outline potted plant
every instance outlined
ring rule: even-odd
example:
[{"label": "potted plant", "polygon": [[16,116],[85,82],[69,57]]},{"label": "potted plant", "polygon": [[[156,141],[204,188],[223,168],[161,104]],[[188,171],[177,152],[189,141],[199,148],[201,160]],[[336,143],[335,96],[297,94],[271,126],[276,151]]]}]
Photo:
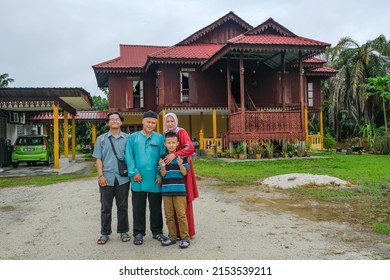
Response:
[{"label": "potted plant", "polygon": [[275,146],[272,141],[269,140],[265,142],[265,148],[267,155],[268,158],[272,158],[273,157],[273,153],[275,148]]},{"label": "potted plant", "polygon": [[237,148],[231,148],[232,152],[232,156],[234,159],[238,159],[239,155],[236,149]]},{"label": "potted plant", "polygon": [[241,142],[237,145],[236,150],[236,151],[239,155],[239,159],[245,159],[246,155],[246,144],[245,142]]},{"label": "potted plant", "polygon": [[311,157],[311,143],[309,142],[305,142],[305,156],[309,157],[310,155]]},{"label": "potted plant", "polygon": [[287,158],[289,155],[290,154],[286,151],[282,151],[281,154],[282,158]]},{"label": "potted plant", "polygon": [[261,159],[262,155],[264,152],[264,148],[261,146],[263,145],[257,144],[253,147],[253,149],[256,159]]}]

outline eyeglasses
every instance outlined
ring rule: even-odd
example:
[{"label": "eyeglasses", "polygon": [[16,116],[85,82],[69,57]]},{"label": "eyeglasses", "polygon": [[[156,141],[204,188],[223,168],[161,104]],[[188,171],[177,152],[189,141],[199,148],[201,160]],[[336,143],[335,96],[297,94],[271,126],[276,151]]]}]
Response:
[{"label": "eyeglasses", "polygon": [[122,120],[119,118],[110,118],[109,121],[114,122],[119,122]]}]

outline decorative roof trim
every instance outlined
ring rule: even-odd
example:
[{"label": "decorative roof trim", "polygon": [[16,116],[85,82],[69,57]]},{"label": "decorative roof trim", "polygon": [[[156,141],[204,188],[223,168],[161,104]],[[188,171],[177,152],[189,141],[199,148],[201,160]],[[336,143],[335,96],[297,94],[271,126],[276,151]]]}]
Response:
[{"label": "decorative roof trim", "polygon": [[232,11],[227,14],[209,25],[196,32],[180,42],[175,45],[186,45],[191,44],[195,42],[200,38],[204,36],[229,21],[232,21],[236,23],[243,28],[247,30],[249,30],[253,28],[252,26],[243,20],[234,13]]},{"label": "decorative roof trim", "polygon": [[[268,34],[277,34],[283,36],[297,37],[298,36],[280,24],[275,21],[270,17],[270,18],[261,24],[243,34],[247,35],[251,35]],[[275,32],[268,32],[272,29]]]}]

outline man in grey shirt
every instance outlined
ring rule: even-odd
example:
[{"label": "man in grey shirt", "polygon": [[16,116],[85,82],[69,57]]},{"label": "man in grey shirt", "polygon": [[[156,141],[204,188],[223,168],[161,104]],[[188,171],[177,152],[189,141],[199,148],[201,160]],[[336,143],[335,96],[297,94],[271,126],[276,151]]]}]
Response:
[{"label": "man in grey shirt", "polygon": [[[124,159],[125,150],[128,134],[122,132],[120,128],[124,119],[123,115],[118,112],[111,112],[107,114],[106,121],[110,129],[108,132],[101,135],[97,138],[92,157],[96,158],[96,166],[98,174],[98,181],[100,194],[101,208],[101,236],[97,242],[100,245],[106,244],[112,231],[111,227],[113,199],[115,198],[117,209],[117,231],[120,235],[122,242],[129,242],[131,238],[128,233],[129,229],[128,210],[128,200],[130,184],[128,176],[121,176],[119,173],[117,156],[119,159]],[[115,147],[117,157],[116,157],[112,147]]]}]

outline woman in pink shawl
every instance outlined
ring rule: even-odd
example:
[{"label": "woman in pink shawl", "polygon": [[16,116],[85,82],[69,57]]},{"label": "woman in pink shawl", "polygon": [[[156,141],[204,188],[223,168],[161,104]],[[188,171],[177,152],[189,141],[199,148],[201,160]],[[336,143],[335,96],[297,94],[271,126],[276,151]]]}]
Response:
[{"label": "woman in pink shawl", "polygon": [[165,159],[166,164],[168,164],[176,157],[187,157],[188,162],[189,166],[189,170],[185,178],[185,183],[187,194],[187,212],[186,210],[188,225],[189,233],[192,238],[195,234],[195,230],[193,208],[192,203],[194,199],[198,197],[198,191],[195,176],[193,164],[191,159],[195,151],[195,149],[191,139],[185,129],[178,127],[178,119],[175,113],[169,113],[165,115],[164,121],[166,132],[170,131],[174,132],[178,135],[179,143],[177,150],[174,154],[169,154]]}]

